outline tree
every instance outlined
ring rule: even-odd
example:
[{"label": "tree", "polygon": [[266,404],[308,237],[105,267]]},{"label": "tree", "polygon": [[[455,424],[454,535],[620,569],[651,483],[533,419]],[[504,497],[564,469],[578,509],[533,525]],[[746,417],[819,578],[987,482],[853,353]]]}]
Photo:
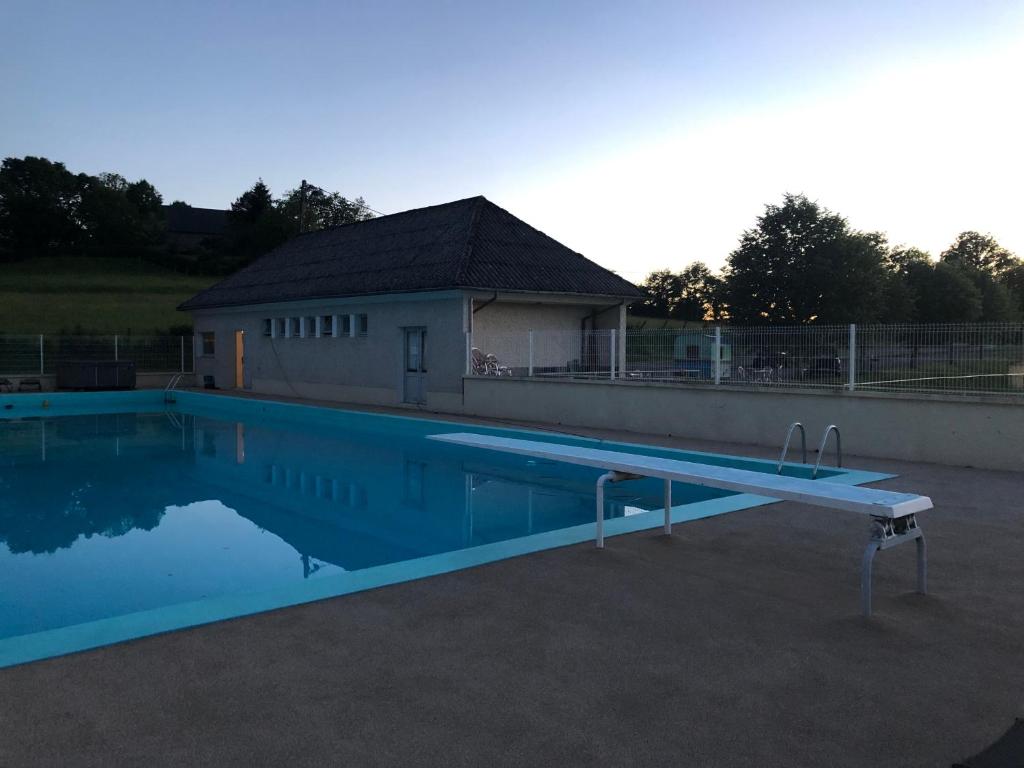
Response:
[{"label": "tree", "polygon": [[0,250],[13,258],[71,251],[80,246],[82,231],[79,214],[84,176],[72,174],[62,163],[53,162],[41,157],[28,156],[22,159],[7,157],[0,166]]},{"label": "tree", "polygon": [[981,319],[983,310],[982,295],[967,271],[955,264],[940,262],[934,265],[922,263],[912,265],[906,277],[916,297],[916,319],[921,322],[932,323],[955,322],[973,322]]},{"label": "tree", "polygon": [[988,322],[1005,322],[1020,320],[1022,307],[1021,298],[1015,291],[1013,285],[1017,269],[1023,264],[1015,255],[1003,247],[990,235],[983,235],[973,231],[967,231],[961,233],[950,247],[941,256],[942,262],[960,268],[973,281],[981,296],[982,304],[981,320]]},{"label": "tree", "polygon": [[891,272],[905,277],[914,265],[922,264],[931,265],[933,260],[930,254],[920,249],[914,247],[898,246],[890,249],[886,256],[886,266]]},{"label": "tree", "polygon": [[691,264],[678,273],[667,270],[652,272],[641,286],[647,296],[636,314],[698,322],[713,319],[720,319],[723,313],[722,304],[722,281],[703,263],[698,261]]},{"label": "tree", "polygon": [[212,266],[218,270],[229,271],[249,263],[281,244],[293,234],[289,221],[276,204],[267,185],[260,178],[253,186],[241,194],[232,204],[229,216],[231,232],[227,258]]},{"label": "tree", "polygon": [[636,314],[654,317],[667,318],[671,316],[681,291],[680,277],[668,269],[651,272],[640,287],[644,291],[645,297]]},{"label": "tree", "polygon": [[[295,232],[306,232],[370,219],[374,216],[361,196],[350,201],[338,192],[329,193],[316,185],[305,184],[305,205],[302,204],[302,188],[292,189],[276,203],[279,209],[289,221]],[[300,208],[304,212],[300,223]]]},{"label": "tree", "polygon": [[803,195],[786,194],[782,205],[768,205],[754,228],[743,233],[739,247],[730,254],[725,278],[730,318],[739,323],[758,323],[863,322],[878,319],[882,314],[886,250],[884,237],[875,233],[864,233],[852,230],[844,218],[820,206]]},{"label": "tree", "polygon": [[1020,262],[1005,272],[1002,278],[1003,282],[1010,290],[1012,296],[1016,299],[1019,310],[1024,317],[1024,262]]},{"label": "tree", "polygon": [[959,234],[954,242],[940,257],[943,262],[953,263],[997,277],[1016,266],[1020,262],[1012,253],[1003,247],[990,235],[985,235],[972,231],[966,231]]},{"label": "tree", "polygon": [[94,177],[84,176],[79,213],[84,232],[83,244],[89,253],[105,256],[119,257],[130,256],[141,258],[157,248],[163,237],[162,197],[149,182],[142,180],[130,183],[118,173],[102,173]]},{"label": "tree", "polygon": [[680,294],[672,316],[684,320],[700,321],[720,318],[722,311],[721,290],[722,282],[703,262],[697,261],[689,265],[679,274]]}]

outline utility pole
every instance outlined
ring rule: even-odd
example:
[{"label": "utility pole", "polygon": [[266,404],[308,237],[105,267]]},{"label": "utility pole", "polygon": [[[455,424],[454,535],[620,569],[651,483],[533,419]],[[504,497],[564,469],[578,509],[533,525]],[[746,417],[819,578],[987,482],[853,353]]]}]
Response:
[{"label": "utility pole", "polygon": [[306,192],[307,182],[304,178],[300,183],[299,220],[299,234],[303,233],[305,229],[305,220]]}]

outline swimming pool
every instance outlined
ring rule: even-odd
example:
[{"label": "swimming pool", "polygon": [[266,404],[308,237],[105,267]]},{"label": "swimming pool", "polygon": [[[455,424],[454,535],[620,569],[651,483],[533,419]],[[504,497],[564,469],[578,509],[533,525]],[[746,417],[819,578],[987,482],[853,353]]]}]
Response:
[{"label": "swimming pool", "polygon": [[[0,396],[0,584],[0,667],[141,636],[408,580],[592,538],[595,470],[437,443],[425,436],[468,429],[464,424],[184,392],[168,407],[159,392]],[[608,488],[606,507],[608,535],[661,525],[661,481],[635,481]],[[674,483],[673,519],[678,522],[768,503],[768,499]],[[632,446],[630,450],[774,473],[774,464],[742,458]],[[821,473],[834,481],[857,483],[883,478],[873,473],[831,470]],[[531,439],[593,445],[596,441],[556,433],[530,432]],[[473,427],[472,432],[507,435],[524,431]],[[790,466],[786,473],[809,475],[808,467]]]}]

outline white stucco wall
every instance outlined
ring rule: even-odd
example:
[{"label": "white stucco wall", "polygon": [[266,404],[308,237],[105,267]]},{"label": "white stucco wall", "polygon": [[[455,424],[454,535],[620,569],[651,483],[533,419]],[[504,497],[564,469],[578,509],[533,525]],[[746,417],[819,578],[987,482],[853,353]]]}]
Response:
[{"label": "white stucco wall", "polygon": [[[543,335],[535,338],[533,357],[535,371],[546,367],[563,368],[571,361],[580,359],[581,353],[581,330],[595,328],[599,330],[625,330],[626,305],[611,299],[574,303],[567,301],[547,304],[506,299],[492,302],[481,307],[473,316],[473,345],[486,354],[494,354],[500,363],[525,373],[529,363],[528,331],[545,331]],[[596,351],[598,360],[606,365],[611,352],[600,343]],[[486,299],[476,301],[478,308]]]},{"label": "white stucco wall", "polygon": [[[465,368],[464,300],[460,293],[409,295],[381,300],[304,302],[193,313],[196,336],[196,375],[214,375],[217,388],[234,388],[234,330],[244,330],[246,378],[255,392],[320,399],[381,404],[400,404],[403,399],[404,365],[404,327],[426,328],[426,377],[427,407],[446,408],[461,406],[461,381]],[[369,331],[366,337],[266,337],[263,332],[264,318],[367,314]],[[214,331],[217,349],[213,357],[202,356],[202,332]]]}]

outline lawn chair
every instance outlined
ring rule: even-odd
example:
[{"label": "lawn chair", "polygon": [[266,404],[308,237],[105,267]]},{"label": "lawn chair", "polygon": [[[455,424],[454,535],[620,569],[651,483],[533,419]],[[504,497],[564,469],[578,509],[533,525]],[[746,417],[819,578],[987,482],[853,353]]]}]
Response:
[{"label": "lawn chair", "polygon": [[472,369],[472,373],[475,375],[488,375],[488,365],[486,357],[479,348],[473,347],[471,351]]},{"label": "lawn chair", "polygon": [[485,354],[478,348],[473,347],[471,351],[473,375],[512,376],[511,368],[500,364],[494,354]]}]

